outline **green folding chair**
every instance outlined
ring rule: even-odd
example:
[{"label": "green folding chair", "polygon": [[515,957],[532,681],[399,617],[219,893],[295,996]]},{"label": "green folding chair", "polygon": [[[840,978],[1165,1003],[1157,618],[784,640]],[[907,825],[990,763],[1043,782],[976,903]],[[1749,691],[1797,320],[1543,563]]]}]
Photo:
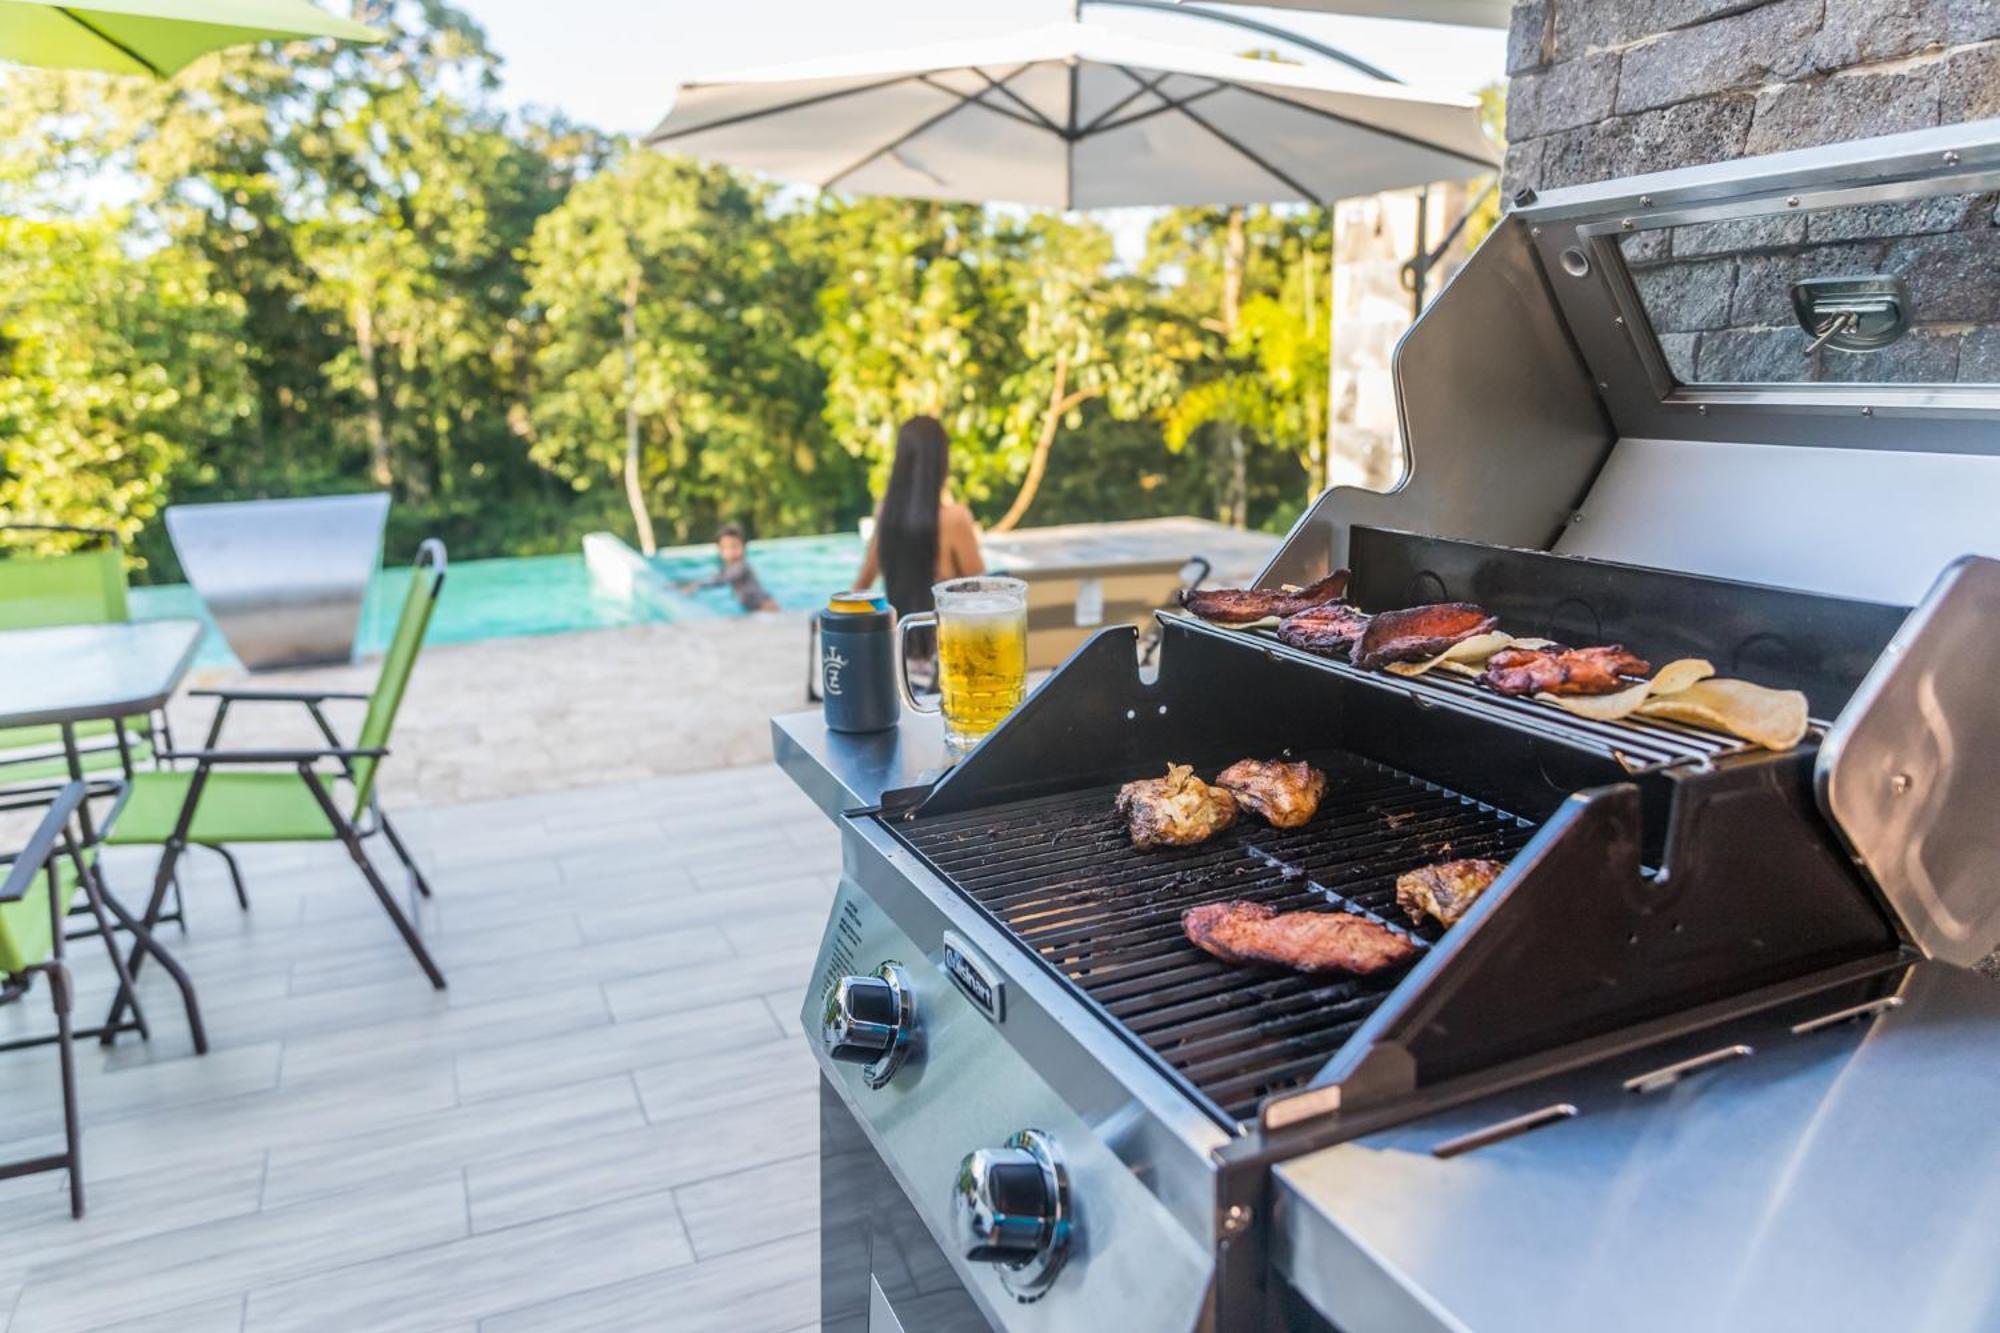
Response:
[{"label": "green folding chair", "polygon": [[[162,907],[180,853],[191,844],[219,847],[230,843],[338,841],[343,844],[433,986],[443,990],[446,980],[366,852],[365,840],[380,832],[405,868],[416,891],[428,898],[431,890],[376,799],[378,770],[445,575],[446,556],[443,544],[431,539],[420,548],[394,635],[372,694],[238,690],[197,692],[218,698],[218,711],[201,751],[161,754],[164,760],[194,767],[135,774],[104,838],[111,845],[159,845],[163,849],[144,919],[149,928]],[[274,702],[304,706],[326,741],[324,747],[286,750],[229,751],[216,748],[231,705]],[[355,745],[345,745],[322,711],[323,703],[337,699],[366,700],[368,707]],[[344,810],[333,794],[342,781],[352,788]],[[125,998],[122,994],[110,1021],[117,1022]]]},{"label": "green folding chair", "polygon": [[65,1132],[64,1152],[0,1164],[0,1179],[54,1170],[68,1171],[72,1216],[81,1217],[84,1211],[81,1147],[73,1041],[78,1037],[96,1035],[109,1039],[118,1031],[131,1029],[149,1035],[135,1001],[132,1022],[79,1031],[72,1027],[73,989],[65,958],[65,919],[79,890],[87,902],[123,988],[130,992],[130,974],[116,944],[92,857],[73,829],[73,820],[89,793],[82,782],[73,782],[58,790],[24,849],[0,856],[6,874],[0,885],[0,975],[4,975],[11,996],[19,999],[36,976],[45,976],[57,1027],[53,1034],[16,1039],[0,1045],[4,1051],[56,1043],[59,1049]]},{"label": "green folding chair", "polygon": [[[58,554],[16,554],[0,560],[0,630],[81,624],[122,623],[130,619],[127,579],[122,547],[115,531],[65,525],[0,523],[0,536],[57,534],[80,539],[77,549]],[[12,792],[39,785],[54,790],[73,776],[59,726],[0,729],[0,787]],[[85,775],[125,770],[152,757],[151,740],[165,719],[135,718],[97,721],[76,725],[79,767]]]}]

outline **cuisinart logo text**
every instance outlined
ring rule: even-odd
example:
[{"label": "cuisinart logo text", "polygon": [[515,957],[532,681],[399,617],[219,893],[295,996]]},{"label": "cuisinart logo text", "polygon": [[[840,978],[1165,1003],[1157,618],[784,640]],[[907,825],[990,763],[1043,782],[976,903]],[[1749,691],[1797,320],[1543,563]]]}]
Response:
[{"label": "cuisinart logo text", "polygon": [[943,937],[943,967],[959,990],[992,1021],[998,1023],[1004,1018],[1004,982],[994,968],[965,944],[955,933],[947,931]]}]

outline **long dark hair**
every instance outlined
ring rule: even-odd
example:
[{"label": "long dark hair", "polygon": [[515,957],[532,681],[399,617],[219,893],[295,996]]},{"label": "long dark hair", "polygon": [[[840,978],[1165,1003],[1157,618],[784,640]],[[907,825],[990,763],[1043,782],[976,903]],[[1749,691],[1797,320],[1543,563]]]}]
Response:
[{"label": "long dark hair", "polygon": [[881,506],[876,527],[877,552],[888,599],[899,615],[932,609],[939,545],[939,524],[942,495],[948,476],[948,437],[937,419],[924,414],[905,421],[898,431],[893,469]]}]

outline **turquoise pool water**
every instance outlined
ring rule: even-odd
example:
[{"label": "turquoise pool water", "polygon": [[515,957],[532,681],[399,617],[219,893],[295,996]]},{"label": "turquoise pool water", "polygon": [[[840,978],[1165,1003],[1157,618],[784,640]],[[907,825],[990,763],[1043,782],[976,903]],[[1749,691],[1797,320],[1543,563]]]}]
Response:
[{"label": "turquoise pool water", "polygon": [[[653,596],[612,597],[594,583],[582,555],[453,561],[426,638],[430,644],[453,643],[743,614],[725,588],[682,595],[671,590],[672,583],[709,577],[716,565],[712,547],[689,547],[660,552],[652,562],[670,586]],[[771,593],[788,610],[818,606],[829,592],[847,586],[862,557],[858,538],[850,534],[750,542],[749,559]],[[393,629],[409,577],[406,567],[377,571],[364,604],[357,651],[364,656],[381,653]],[[134,619],[206,618],[200,599],[186,583],[132,588],[130,602]],[[199,666],[232,666],[234,657],[211,626],[196,660]]]},{"label": "turquoise pool water", "polygon": [[[809,610],[820,607],[831,593],[849,587],[864,554],[858,535],[850,533],[749,542],[746,555],[759,580],[785,610]],[[718,568],[713,546],[677,548],[654,555],[652,565],[671,584],[708,579]],[[701,590],[684,596],[709,614],[732,615],[742,614],[727,587]]]}]

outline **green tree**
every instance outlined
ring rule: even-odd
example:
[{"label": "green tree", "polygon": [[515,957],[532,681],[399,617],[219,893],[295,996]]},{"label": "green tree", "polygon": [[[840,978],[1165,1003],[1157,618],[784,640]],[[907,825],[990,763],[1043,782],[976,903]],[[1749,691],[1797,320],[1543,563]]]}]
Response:
[{"label": "green tree", "polygon": [[1326,431],[1329,316],[1325,277],[1329,218],[1322,209],[1193,208],[1170,210],[1151,229],[1145,269],[1157,279],[1173,275],[1168,301],[1189,328],[1194,355],[1184,357],[1181,389],[1161,414],[1165,446],[1179,451],[1205,439],[1218,454],[1217,516],[1232,523],[1281,522],[1298,511],[1320,474]]},{"label": "green tree", "polygon": [[241,360],[241,300],[212,286],[204,265],[172,247],[136,257],[124,246],[125,215],[109,212],[86,220],[0,218],[0,465],[0,512],[15,520],[114,528],[128,543],[153,518],[203,440],[228,433],[251,409],[250,385]]},{"label": "green tree", "polygon": [[641,150],[573,189],[565,203],[542,219],[526,252],[530,303],[542,331],[531,425],[533,457],[581,491],[614,479],[621,485],[642,549],[654,550],[656,514],[683,540],[724,517],[741,517],[766,530],[832,522],[858,493],[858,469],[824,457],[814,408],[821,390],[816,368],[798,350],[820,273],[798,259],[794,221],[771,211],[766,192],[733,175]]}]

